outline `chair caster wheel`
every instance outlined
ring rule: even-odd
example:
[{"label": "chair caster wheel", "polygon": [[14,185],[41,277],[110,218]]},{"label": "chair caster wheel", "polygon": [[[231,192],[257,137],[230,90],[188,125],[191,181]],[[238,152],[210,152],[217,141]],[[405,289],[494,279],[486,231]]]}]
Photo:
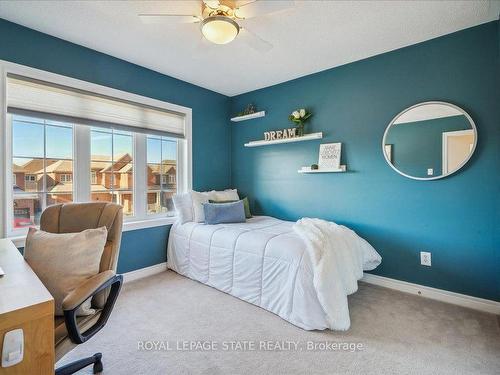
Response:
[{"label": "chair caster wheel", "polygon": [[103,370],[103,366],[102,361],[98,360],[100,361],[95,362],[93,366],[93,374],[100,374]]}]

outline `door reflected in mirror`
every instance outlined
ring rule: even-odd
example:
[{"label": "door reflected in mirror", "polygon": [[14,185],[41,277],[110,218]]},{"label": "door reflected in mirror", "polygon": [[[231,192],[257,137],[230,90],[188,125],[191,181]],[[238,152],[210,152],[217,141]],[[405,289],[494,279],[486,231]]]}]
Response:
[{"label": "door reflected in mirror", "polygon": [[474,151],[477,141],[477,133],[475,125],[472,119],[464,110],[452,104],[443,102],[426,102],[411,107],[403,111],[391,121],[385,132],[383,140],[383,151],[385,158],[389,165],[399,173],[410,178],[424,180],[431,180],[444,177],[457,171],[466,164]]}]

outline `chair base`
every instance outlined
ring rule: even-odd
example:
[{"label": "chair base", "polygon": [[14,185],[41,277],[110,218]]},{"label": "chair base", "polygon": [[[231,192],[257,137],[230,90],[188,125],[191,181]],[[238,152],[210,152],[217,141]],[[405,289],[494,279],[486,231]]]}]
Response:
[{"label": "chair base", "polygon": [[93,356],[81,359],[63,366],[55,370],[55,375],[70,375],[92,364],[93,364],[93,374],[97,374],[102,372],[103,370],[102,357],[102,353],[95,353]]}]

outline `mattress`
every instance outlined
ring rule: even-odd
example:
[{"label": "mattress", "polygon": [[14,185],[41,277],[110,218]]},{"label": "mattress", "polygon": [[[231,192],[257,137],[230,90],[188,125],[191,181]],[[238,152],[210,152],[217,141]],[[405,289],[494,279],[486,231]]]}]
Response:
[{"label": "mattress", "polygon": [[329,328],[324,310],[320,304],[313,283],[313,272],[310,259],[306,251],[304,243],[292,229],[294,223],[265,216],[255,216],[244,223],[209,225],[191,222],[173,225],[170,231],[167,254],[168,267],[180,274],[210,286],[274,313],[291,323],[306,330],[321,330]]}]

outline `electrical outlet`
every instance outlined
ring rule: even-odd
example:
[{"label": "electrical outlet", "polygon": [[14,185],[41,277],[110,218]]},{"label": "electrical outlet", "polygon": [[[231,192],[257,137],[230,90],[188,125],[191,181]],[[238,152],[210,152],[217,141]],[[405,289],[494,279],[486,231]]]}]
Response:
[{"label": "electrical outlet", "polygon": [[430,267],[431,265],[431,253],[429,252],[420,252],[420,255],[421,265],[428,266]]}]

